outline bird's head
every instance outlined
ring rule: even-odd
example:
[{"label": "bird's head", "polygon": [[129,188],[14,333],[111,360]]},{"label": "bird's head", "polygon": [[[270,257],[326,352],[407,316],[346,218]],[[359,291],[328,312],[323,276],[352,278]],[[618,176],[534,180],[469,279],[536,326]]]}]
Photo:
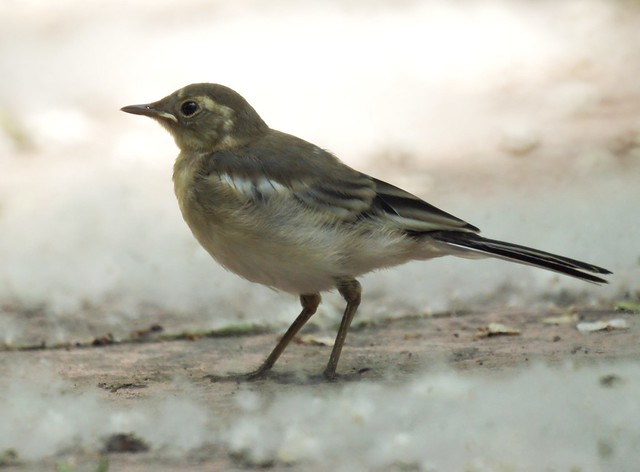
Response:
[{"label": "bird's head", "polygon": [[156,120],[170,132],[181,151],[212,152],[229,149],[241,146],[259,138],[268,131],[268,127],[249,103],[241,96],[230,88],[217,84],[202,83],[189,85],[156,102],[146,104],[125,106],[121,110],[128,113],[148,116]]}]

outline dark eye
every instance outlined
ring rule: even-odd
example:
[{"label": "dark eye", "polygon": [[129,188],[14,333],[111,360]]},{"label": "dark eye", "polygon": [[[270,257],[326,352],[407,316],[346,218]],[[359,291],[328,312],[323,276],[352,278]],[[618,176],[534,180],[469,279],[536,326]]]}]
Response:
[{"label": "dark eye", "polygon": [[186,101],[181,105],[180,109],[181,113],[185,116],[188,117],[192,116],[199,111],[200,108],[198,104],[194,101]]}]

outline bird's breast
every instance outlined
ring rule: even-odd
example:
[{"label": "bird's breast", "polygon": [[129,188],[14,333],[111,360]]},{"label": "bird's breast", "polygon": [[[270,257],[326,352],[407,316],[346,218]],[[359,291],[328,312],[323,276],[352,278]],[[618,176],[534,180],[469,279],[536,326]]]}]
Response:
[{"label": "bird's breast", "polygon": [[189,201],[193,199],[193,184],[196,178],[198,165],[199,163],[197,158],[184,153],[181,153],[176,160],[174,165],[173,174],[174,190],[182,211],[185,215],[185,207]]}]

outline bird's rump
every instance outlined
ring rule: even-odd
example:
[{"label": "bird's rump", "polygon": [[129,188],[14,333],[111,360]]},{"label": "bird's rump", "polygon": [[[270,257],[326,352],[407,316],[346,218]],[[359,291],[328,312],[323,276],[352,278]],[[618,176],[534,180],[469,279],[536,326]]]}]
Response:
[{"label": "bird's rump", "polygon": [[411,232],[418,232],[442,230],[450,230],[478,232],[478,228],[428,203],[412,194],[381,180],[369,177],[376,185],[376,196],[373,207],[379,212],[383,212],[386,218],[394,222],[406,231]]}]

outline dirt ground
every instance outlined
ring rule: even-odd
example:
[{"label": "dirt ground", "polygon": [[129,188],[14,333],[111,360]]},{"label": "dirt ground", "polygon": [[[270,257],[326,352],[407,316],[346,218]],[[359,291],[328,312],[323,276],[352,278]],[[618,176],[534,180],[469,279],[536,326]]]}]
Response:
[{"label": "dirt ground", "polygon": [[[448,313],[427,317],[420,316],[390,320],[360,326],[350,332],[339,367],[340,378],[333,384],[318,378],[328,358],[330,347],[316,344],[313,340],[323,340],[334,334],[308,328],[285,353],[270,378],[241,385],[233,381],[210,381],[209,376],[223,376],[230,372],[246,372],[256,367],[276,342],[277,334],[272,332],[253,334],[216,336],[180,336],[174,340],[166,333],[135,336],[135,340],[103,345],[98,339],[94,346],[7,351],[3,353],[5,372],[8,366],[36,360],[47,362],[51,369],[77,389],[95,390],[106,403],[125,407],[149,398],[181,396],[181,384],[173,381],[178,377],[190,384],[204,402],[223,415],[217,419],[223,424],[231,424],[241,411],[235,396],[244,389],[271,398],[293,390],[322,395],[350,383],[378,382],[388,384],[404,382],[436,365],[445,365],[458,372],[494,376],[538,362],[555,365],[570,361],[580,364],[603,364],[623,360],[637,360],[640,353],[640,328],[636,314],[610,310],[571,311],[550,313],[505,311]],[[135,452],[135,442],[124,446],[125,452],[108,452],[109,470],[143,471],[204,470],[229,470],[259,467],[231,454],[219,445],[201,448],[181,456],[168,458],[154,450]],[[95,470],[103,450],[66,451],[44,462],[8,465],[7,470],[52,470],[61,463],[74,464],[69,470]],[[615,319],[627,320],[628,328],[585,333],[576,330],[576,322]],[[517,330],[520,334],[483,336],[490,323],[501,323]],[[569,314],[568,323],[551,323],[544,318]],[[300,464],[294,470],[322,470],[318,465]],[[290,464],[270,464],[270,470],[291,470]]]}]

